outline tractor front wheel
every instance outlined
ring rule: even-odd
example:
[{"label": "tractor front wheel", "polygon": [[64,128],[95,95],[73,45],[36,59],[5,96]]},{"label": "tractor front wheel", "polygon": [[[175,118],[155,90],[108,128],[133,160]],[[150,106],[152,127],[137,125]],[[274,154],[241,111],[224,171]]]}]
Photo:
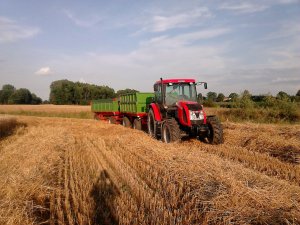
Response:
[{"label": "tractor front wheel", "polygon": [[209,143],[217,145],[218,144],[222,144],[223,142],[223,129],[222,125],[219,120],[216,116],[208,116],[207,119],[207,124],[209,128],[209,132],[207,138]]},{"label": "tractor front wheel", "polygon": [[181,139],[181,132],[178,124],[176,120],[172,118],[173,119],[169,119],[165,120],[162,126],[162,141],[166,143],[169,143],[177,141]]}]

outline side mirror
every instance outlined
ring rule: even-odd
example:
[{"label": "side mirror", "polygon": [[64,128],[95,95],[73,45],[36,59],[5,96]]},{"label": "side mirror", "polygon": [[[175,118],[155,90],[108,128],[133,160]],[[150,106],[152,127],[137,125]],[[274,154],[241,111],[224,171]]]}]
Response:
[{"label": "side mirror", "polygon": [[154,85],[154,92],[157,92],[158,90],[158,86],[156,85]]},{"label": "side mirror", "polygon": [[204,89],[207,89],[207,83],[205,81],[204,85]]}]

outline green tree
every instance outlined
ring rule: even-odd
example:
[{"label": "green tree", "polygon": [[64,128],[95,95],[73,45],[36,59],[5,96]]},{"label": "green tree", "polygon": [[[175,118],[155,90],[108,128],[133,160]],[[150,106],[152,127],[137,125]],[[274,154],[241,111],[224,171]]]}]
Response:
[{"label": "green tree", "polygon": [[125,94],[127,94],[139,92],[140,91],[138,91],[134,89],[133,89],[125,88],[127,89],[119,90],[117,91],[116,94],[118,96]]},{"label": "green tree", "polygon": [[14,86],[9,84],[4,84],[6,85],[3,85],[0,95],[0,103],[3,104],[8,104],[8,101],[10,97],[15,91],[16,90]]},{"label": "green tree", "polygon": [[255,104],[254,103],[251,99],[251,95],[252,96],[248,90],[244,90],[244,91],[241,95],[239,102],[239,107],[242,108],[247,109],[245,108],[249,109],[254,108]]},{"label": "green tree", "polygon": [[32,99],[32,95],[30,91],[28,89],[24,88],[21,88],[17,90],[9,97],[8,103],[11,104],[31,104]]},{"label": "green tree", "polygon": [[216,99],[217,102],[223,102],[225,97],[226,96],[222,93],[219,93]]},{"label": "green tree", "polygon": [[34,105],[41,104],[42,103],[42,99],[38,97],[33,93],[31,93],[32,97],[31,103],[29,104],[36,104]]},{"label": "green tree", "polygon": [[59,80],[51,83],[50,88],[50,102],[53,104],[89,104],[90,101],[94,99],[102,99],[111,98],[115,97],[115,90],[107,86],[100,86],[92,84],[68,81],[69,80]]},{"label": "green tree", "polygon": [[282,91],[278,92],[279,93],[275,96],[279,99],[284,100],[290,100],[290,96],[285,92]]},{"label": "green tree", "polygon": [[210,101],[215,101],[217,97],[217,93],[215,92],[208,92],[207,95],[207,100]]},{"label": "green tree", "polygon": [[229,96],[229,98],[232,100],[230,101],[234,101],[238,99],[239,95],[236,93],[231,93]]},{"label": "green tree", "polygon": [[251,98],[252,95],[251,94],[248,90],[244,90],[241,95],[242,98]]},{"label": "green tree", "polygon": [[296,96],[300,97],[300,89],[299,89],[296,94]]}]

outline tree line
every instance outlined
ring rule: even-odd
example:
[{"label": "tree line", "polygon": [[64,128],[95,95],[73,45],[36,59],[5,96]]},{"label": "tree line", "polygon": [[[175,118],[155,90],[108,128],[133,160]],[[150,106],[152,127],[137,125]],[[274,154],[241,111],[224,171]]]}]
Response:
[{"label": "tree line", "polygon": [[89,104],[91,100],[96,99],[101,99],[114,98],[122,94],[130,93],[134,92],[138,92],[137,90],[131,89],[120,90],[116,92],[113,88],[103,85],[99,86],[99,85],[84,83],[78,82],[74,82],[67,80],[59,80],[51,83],[50,88],[50,100],[49,98],[51,104],[73,104],[84,105]]},{"label": "tree line", "polygon": [[207,94],[205,98],[204,96],[204,100],[212,102],[225,102],[223,101],[229,102],[233,102],[240,98],[247,96],[253,101],[256,102],[263,102],[266,97],[270,97],[271,96],[278,99],[291,101],[294,102],[300,102],[300,91],[299,89],[295,95],[289,95],[285,92],[281,91],[275,96],[270,95],[272,94],[262,95],[252,95],[248,90],[244,90],[240,95],[236,93],[230,93],[228,97],[226,97],[223,93],[209,92]]},{"label": "tree line", "polygon": [[28,89],[24,88],[16,89],[13,85],[9,84],[4,84],[6,85],[3,85],[1,90],[0,91],[0,104],[40,104],[42,103],[42,99],[41,98],[36,96],[35,94],[30,92]]}]

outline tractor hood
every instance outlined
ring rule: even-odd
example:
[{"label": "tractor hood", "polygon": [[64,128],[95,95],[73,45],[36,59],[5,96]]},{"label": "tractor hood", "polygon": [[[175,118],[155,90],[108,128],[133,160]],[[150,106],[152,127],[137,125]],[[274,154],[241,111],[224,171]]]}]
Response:
[{"label": "tractor hood", "polygon": [[178,108],[178,119],[179,121],[182,125],[191,127],[195,120],[196,121],[203,121],[203,124],[206,124],[206,116],[204,110],[203,112],[203,107],[199,103],[191,101],[179,101],[175,104]]},{"label": "tractor hood", "polygon": [[202,104],[201,106],[198,102],[190,101],[178,101],[178,103],[176,105],[180,107],[183,107],[185,106],[189,109],[187,110],[195,111],[199,111],[203,109]]}]

